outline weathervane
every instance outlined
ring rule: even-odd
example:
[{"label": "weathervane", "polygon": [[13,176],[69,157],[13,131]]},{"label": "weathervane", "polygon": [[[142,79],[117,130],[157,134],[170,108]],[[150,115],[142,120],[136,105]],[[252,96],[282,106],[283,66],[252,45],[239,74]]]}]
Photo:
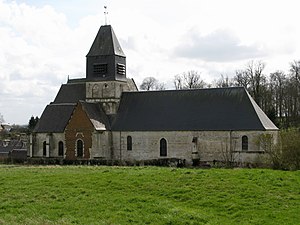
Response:
[{"label": "weathervane", "polygon": [[107,17],[108,11],[107,10],[107,6],[104,6],[104,11],[105,21],[105,25],[107,25]]}]

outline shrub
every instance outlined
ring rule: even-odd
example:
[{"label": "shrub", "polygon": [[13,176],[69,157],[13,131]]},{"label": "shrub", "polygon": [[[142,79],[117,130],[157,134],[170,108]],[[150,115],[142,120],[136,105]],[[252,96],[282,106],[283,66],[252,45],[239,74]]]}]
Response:
[{"label": "shrub", "polygon": [[272,165],[274,169],[295,170],[300,170],[300,133],[298,129],[288,129],[286,130],[282,130],[279,132],[278,141],[276,144],[274,144],[272,135],[268,134],[261,135],[259,138],[260,145],[266,153],[268,153],[270,157]]},{"label": "shrub", "polygon": [[300,169],[300,133],[298,129],[291,129],[287,130],[284,130],[280,132],[279,142],[277,147],[279,152],[281,153],[282,162],[284,167],[286,167],[286,169],[291,169],[296,170]]}]

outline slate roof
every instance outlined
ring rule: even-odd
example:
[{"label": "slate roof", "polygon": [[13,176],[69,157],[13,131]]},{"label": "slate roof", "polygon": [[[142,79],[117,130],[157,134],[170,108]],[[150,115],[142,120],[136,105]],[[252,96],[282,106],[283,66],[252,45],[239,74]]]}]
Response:
[{"label": "slate roof", "polygon": [[64,132],[64,130],[76,105],[71,103],[67,104],[56,104],[52,103],[46,107],[39,121],[34,130],[34,132],[43,133],[51,132],[58,133]]},{"label": "slate roof", "polygon": [[83,109],[86,113],[91,122],[96,130],[100,131],[103,130],[110,130],[110,124],[108,118],[99,103],[91,103],[80,101],[83,107]]},{"label": "slate roof", "polygon": [[0,154],[9,154],[9,153],[12,149],[9,147],[0,146]]},{"label": "slate roof", "polygon": [[84,82],[80,83],[74,82],[75,83],[69,82],[66,84],[61,85],[61,87],[54,101],[54,103],[76,103],[80,100],[85,100],[86,96],[86,85]]},{"label": "slate roof", "polygon": [[239,87],[233,88],[224,88],[206,89],[184,90],[158,91],[146,92],[129,92],[123,93],[118,111],[112,125],[112,130],[117,131],[211,131],[248,130],[276,130],[278,129],[268,118],[257,105],[244,88]]},{"label": "slate roof", "polygon": [[34,132],[43,133],[52,132],[57,133],[64,132],[64,130],[77,103],[81,100],[85,100],[86,94],[86,86],[85,82],[77,81],[74,82],[71,80],[66,84],[61,85],[60,89],[53,103],[47,105],[40,118],[39,121],[34,130]]},{"label": "slate roof", "polygon": [[111,25],[104,25],[106,26],[101,26],[87,55],[88,56],[95,56],[104,55],[102,56],[109,55],[116,55],[125,57],[125,55],[119,43]]},{"label": "slate roof", "polygon": [[23,141],[19,140],[10,140],[7,146],[4,146],[2,141],[0,141],[0,153],[3,154],[7,154],[14,150],[20,150],[27,151],[26,146],[25,146]]}]

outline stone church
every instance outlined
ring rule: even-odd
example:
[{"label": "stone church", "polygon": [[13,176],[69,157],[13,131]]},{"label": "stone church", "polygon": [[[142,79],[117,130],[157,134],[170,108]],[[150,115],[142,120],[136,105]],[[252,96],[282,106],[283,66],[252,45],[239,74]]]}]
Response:
[{"label": "stone church", "polygon": [[71,160],[115,160],[123,162],[135,162],[151,160],[162,160],[175,159],[182,160],[188,165],[198,161],[207,163],[227,160],[230,154],[230,159],[239,162],[253,162],[265,152],[258,141],[258,137],[262,134],[270,134],[276,140],[278,129],[263,112],[244,88],[240,87],[185,90],[172,90],[140,92],[133,79],[127,78],[126,69],[126,57],[111,26],[101,26],[91,47],[86,57],[86,77],[81,79],[69,79],[67,83],[62,85],[54,101],[47,105],[30,139],[29,157],[51,158]]}]

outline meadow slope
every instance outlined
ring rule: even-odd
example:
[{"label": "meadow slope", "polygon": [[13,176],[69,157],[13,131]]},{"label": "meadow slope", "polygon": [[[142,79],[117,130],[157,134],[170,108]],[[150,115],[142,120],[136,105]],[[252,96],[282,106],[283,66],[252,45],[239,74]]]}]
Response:
[{"label": "meadow slope", "polygon": [[300,171],[279,171],[263,169],[185,169],[154,167],[112,167],[70,166],[16,166],[0,165],[0,224],[300,224]]}]

